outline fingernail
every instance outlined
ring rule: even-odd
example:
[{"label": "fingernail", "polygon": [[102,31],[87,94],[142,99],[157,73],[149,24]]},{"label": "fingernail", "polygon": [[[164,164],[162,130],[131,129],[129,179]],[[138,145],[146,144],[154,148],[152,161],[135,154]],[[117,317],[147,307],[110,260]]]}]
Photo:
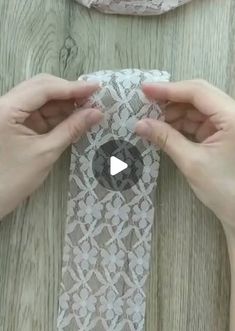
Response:
[{"label": "fingernail", "polygon": [[93,86],[97,86],[98,91],[99,90],[102,89],[103,85],[102,82],[98,81],[87,81],[86,84]]},{"label": "fingernail", "polygon": [[136,124],[135,131],[139,136],[140,136],[144,138],[149,138],[151,133],[151,127],[148,121],[149,120],[141,120]]},{"label": "fingernail", "polygon": [[90,128],[91,127],[98,124],[101,120],[103,117],[103,115],[100,110],[96,109],[92,109],[94,110],[91,110],[88,114],[86,118],[87,124]]},{"label": "fingernail", "polygon": [[102,82],[98,81],[99,80],[95,81],[97,80],[94,80],[90,81],[83,81],[83,82],[86,86],[97,87],[98,91],[100,88],[101,90],[103,86]]},{"label": "fingernail", "polygon": [[99,84],[99,88],[102,89],[103,87],[103,83],[101,82],[97,83]]}]

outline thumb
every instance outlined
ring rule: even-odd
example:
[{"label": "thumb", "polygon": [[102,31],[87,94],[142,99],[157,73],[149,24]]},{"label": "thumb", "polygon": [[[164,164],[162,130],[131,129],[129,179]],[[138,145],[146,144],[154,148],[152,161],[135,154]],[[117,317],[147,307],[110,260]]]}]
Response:
[{"label": "thumb", "polygon": [[187,158],[194,153],[196,148],[196,144],[186,139],[183,135],[173,128],[168,124],[161,121],[150,119],[145,119],[138,122],[136,126],[136,133],[143,138],[148,140],[163,150],[174,162],[181,171],[185,174],[187,163]]},{"label": "thumb", "polygon": [[45,138],[47,141],[47,147],[51,150],[55,149],[62,153],[70,144],[75,142],[80,139],[82,135],[86,133],[91,127],[99,123],[103,116],[101,112],[97,109],[84,109],[86,110],[81,110],[74,113],[61,123],[49,133],[47,134]]}]

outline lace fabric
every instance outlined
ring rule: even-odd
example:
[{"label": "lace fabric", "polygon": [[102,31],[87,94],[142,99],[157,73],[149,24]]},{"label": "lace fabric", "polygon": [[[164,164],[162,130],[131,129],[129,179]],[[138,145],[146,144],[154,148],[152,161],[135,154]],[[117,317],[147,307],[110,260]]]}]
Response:
[{"label": "lace fabric", "polygon": [[[136,121],[144,117],[161,118],[161,110],[158,104],[147,100],[140,88],[142,82],[164,82],[169,81],[169,73],[158,71],[123,70],[118,72],[104,71],[86,75],[80,78],[87,81],[94,80],[102,82],[104,88],[91,98],[86,106],[92,106],[99,107],[104,113],[104,120],[79,142],[72,147],[70,179],[70,183],[62,274],[61,293],[59,300],[58,331],[140,331],[144,331],[146,285],[149,269],[151,246],[151,229],[154,217],[154,195],[159,167],[159,154],[155,147],[137,137],[133,131]],[[138,183],[124,192],[109,191],[103,188],[94,177],[92,169],[92,160],[97,149],[109,140],[122,138],[138,147],[143,157],[144,172]]]},{"label": "lace fabric", "polygon": [[192,0],[75,0],[78,2],[89,8],[93,7],[97,9],[106,13],[112,14],[141,15],[157,15],[162,14],[177,7],[186,3],[190,2]]}]

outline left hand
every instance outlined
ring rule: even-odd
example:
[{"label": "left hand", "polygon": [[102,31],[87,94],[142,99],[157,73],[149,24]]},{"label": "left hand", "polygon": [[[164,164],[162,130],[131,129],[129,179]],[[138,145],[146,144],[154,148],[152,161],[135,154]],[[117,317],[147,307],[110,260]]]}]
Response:
[{"label": "left hand", "polygon": [[19,203],[33,192],[44,180],[47,176],[53,164],[67,147],[74,141],[78,140],[91,126],[96,124],[101,120],[102,116],[101,112],[96,109],[84,109],[80,111],[74,112],[74,104],[81,106],[86,102],[87,98],[99,88],[99,83],[71,82],[55,77],[46,74],[42,74],[22,83],[0,98],[0,219],[15,208]]}]

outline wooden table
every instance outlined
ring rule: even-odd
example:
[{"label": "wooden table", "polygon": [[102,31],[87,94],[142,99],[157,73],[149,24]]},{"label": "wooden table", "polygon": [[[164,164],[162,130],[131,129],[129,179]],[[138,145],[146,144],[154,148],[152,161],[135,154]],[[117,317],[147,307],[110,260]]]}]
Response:
[{"label": "wooden table", "polygon": [[[235,97],[235,37],[235,0],[195,0],[190,4],[161,17],[141,18],[106,16],[94,11],[88,11],[70,0],[0,0],[0,73],[1,93],[5,92],[20,81],[42,72],[46,72],[70,79],[76,79],[80,74],[101,69],[114,69],[131,67],[165,69],[172,73],[172,78],[176,80],[200,77],[209,80]],[[147,320],[147,331],[221,331],[228,330],[229,291],[229,266],[224,236],[218,221],[193,195],[184,179],[169,159],[163,155],[157,197],[157,210],[154,230],[152,267],[148,299]],[[68,151],[55,166],[53,171],[44,185],[13,214],[6,218],[0,225],[0,331],[50,331],[56,329],[57,302],[61,271],[61,262],[66,211],[70,151]]]}]

